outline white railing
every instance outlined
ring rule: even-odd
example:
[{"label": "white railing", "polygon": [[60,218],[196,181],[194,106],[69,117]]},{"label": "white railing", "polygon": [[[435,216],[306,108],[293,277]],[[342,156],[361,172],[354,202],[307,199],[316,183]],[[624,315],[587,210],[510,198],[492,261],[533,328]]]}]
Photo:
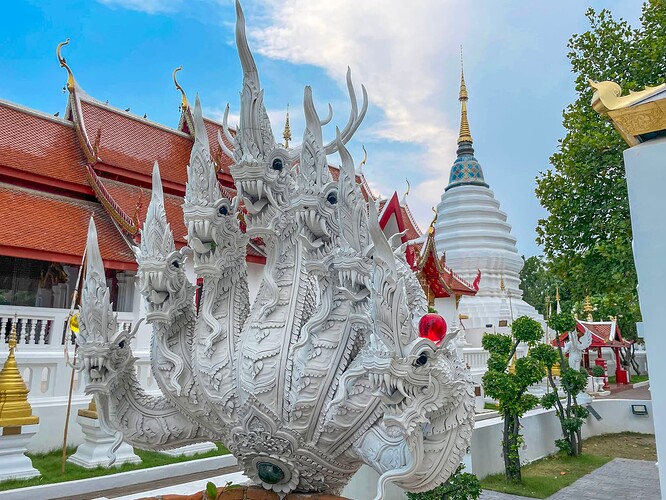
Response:
[{"label": "white railing", "polygon": [[[29,390],[29,399],[67,397],[72,373],[71,368],[66,365],[64,351],[66,324],[69,313],[69,309],[0,306],[0,367],[6,357],[9,333],[15,320],[18,340],[16,355],[19,370]],[[137,350],[136,338],[132,341],[133,354],[139,358],[136,362],[137,375],[143,387],[148,390],[157,390],[150,367],[149,351]],[[121,312],[117,315],[119,328],[130,332],[135,322],[135,315],[131,312]],[[83,394],[84,390],[80,372],[76,371],[74,375],[74,394]],[[73,345],[69,349],[71,362],[74,351]]]},{"label": "white railing", "polygon": [[[69,316],[69,310],[65,309],[34,307],[0,306],[0,343],[7,343],[13,323],[16,317],[16,326],[18,345],[43,346],[51,346],[60,349],[65,343],[66,324]],[[135,321],[135,315],[131,312],[118,312],[118,328],[130,331]]]},{"label": "white railing", "polygon": [[487,363],[490,353],[482,348],[467,348],[467,347],[463,349],[463,357],[472,374],[483,374],[487,369]]}]

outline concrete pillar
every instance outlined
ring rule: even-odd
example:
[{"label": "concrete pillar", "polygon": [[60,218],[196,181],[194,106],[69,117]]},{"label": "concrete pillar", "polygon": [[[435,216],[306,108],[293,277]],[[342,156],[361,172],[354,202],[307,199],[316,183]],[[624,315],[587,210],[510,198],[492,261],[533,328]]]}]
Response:
[{"label": "concrete pillar", "polygon": [[662,215],[666,213],[666,197],[663,192],[666,187],[666,137],[645,142],[624,151],[624,155],[632,225],[634,257],[638,276],[638,290],[643,322],[643,328],[647,354],[650,365],[650,379],[656,382],[650,385],[656,441],[662,497],[666,499],[666,384],[662,383],[666,378],[666,364],[660,359],[666,351],[666,337],[662,334],[664,314],[663,307],[663,289],[666,282],[666,223]]}]

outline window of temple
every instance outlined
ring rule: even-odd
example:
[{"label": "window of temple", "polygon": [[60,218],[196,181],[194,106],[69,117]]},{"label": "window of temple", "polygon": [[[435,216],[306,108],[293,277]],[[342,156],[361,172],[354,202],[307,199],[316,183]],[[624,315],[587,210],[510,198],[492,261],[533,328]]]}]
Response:
[{"label": "window of temple", "polygon": [[[69,309],[78,276],[79,266],[60,263],[0,256],[0,305],[55,308]],[[114,310],[123,312],[132,310],[134,294],[134,272],[106,270],[107,283],[111,291],[111,299],[114,305]]]}]

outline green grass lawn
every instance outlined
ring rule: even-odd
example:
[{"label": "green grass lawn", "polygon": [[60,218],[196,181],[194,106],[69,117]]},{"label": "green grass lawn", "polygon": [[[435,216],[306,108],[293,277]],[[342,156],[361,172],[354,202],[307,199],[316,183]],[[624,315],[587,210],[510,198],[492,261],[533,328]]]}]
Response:
[{"label": "green grass lawn", "polygon": [[656,460],[656,450],[654,436],[634,433],[622,433],[592,437],[583,442],[583,454],[575,458],[560,453],[521,467],[522,482],[507,482],[503,474],[488,476],[481,481],[481,488],[512,494],[535,498],[546,498],[560,489],[569,485],[578,479],[615,458],[625,458],[647,460]]},{"label": "green grass lawn", "polygon": [[487,403],[484,403],[484,409],[488,410],[492,410],[497,411],[499,407],[497,404],[489,403],[485,402]]},{"label": "green grass lawn", "polygon": [[[26,454],[31,458],[33,466],[41,472],[42,476],[26,480],[11,480],[0,482],[0,491],[17,488],[84,479],[89,478],[165,465],[221,455],[230,453],[223,445],[217,443],[218,449],[207,453],[195,455],[191,457],[172,457],[159,453],[135,449],[135,453],[143,460],[140,464],[125,464],[119,467],[104,468],[100,467],[89,470],[74,464],[67,462],[65,466],[65,474],[61,475],[61,462],[62,450],[57,450],[42,454]],[[67,455],[69,456],[75,452],[75,448],[68,448]]]},{"label": "green grass lawn", "polygon": [[[635,384],[641,382],[643,382],[649,380],[649,376],[647,375],[631,375],[631,384]],[[608,382],[612,384],[616,384],[616,376],[609,376],[608,378]]]}]

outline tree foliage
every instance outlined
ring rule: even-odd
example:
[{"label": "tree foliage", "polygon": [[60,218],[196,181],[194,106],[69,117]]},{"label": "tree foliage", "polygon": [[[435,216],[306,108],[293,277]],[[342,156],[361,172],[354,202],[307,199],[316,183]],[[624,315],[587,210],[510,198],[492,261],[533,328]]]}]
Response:
[{"label": "tree foliage", "polygon": [[540,174],[537,180],[536,194],[549,216],[538,223],[537,240],[544,248],[550,271],[564,283],[574,302],[583,300],[586,294],[611,296],[622,331],[630,336],[635,331],[632,322],[640,319],[636,290],[637,280],[633,259],[631,226],[622,151],[627,147],[609,121],[595,112],[590,105],[592,93],[587,79],[599,81],[614,80],[626,92],[661,83],[666,73],[666,1],[650,0],[643,5],[640,27],[634,28],[622,19],[615,19],[608,10],[597,11],[590,9],[585,13],[590,23],[590,30],[569,39],[568,54],[575,76],[575,87],[578,97],[563,113],[563,124],[567,132],[550,160],[552,168]]},{"label": "tree foliage", "polygon": [[453,475],[443,484],[429,491],[417,493],[407,493],[408,500],[473,500],[478,498],[481,493],[481,487],[478,478],[473,474],[462,472],[465,467],[462,463]]},{"label": "tree foliage", "polygon": [[[545,374],[544,365],[534,353],[538,348],[537,344],[543,336],[543,329],[538,321],[523,315],[511,324],[511,335],[485,333],[482,339],[482,347],[489,352],[488,370],[483,377],[483,383],[485,394],[498,401],[498,411],[504,418],[503,438],[502,442],[506,476],[508,480],[521,480],[519,449],[523,439],[520,434],[520,417],[539,403],[539,399],[531,394],[527,393],[527,388],[541,380]],[[517,349],[522,341],[531,348],[525,358],[513,359]]]}]

